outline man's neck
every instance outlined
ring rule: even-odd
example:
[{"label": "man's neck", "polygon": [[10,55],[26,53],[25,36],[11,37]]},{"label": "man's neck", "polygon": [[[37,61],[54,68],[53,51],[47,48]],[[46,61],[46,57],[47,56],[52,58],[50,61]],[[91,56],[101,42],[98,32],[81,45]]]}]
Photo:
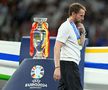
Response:
[{"label": "man's neck", "polygon": [[70,22],[74,22],[74,18],[71,16],[70,15],[69,20]]}]

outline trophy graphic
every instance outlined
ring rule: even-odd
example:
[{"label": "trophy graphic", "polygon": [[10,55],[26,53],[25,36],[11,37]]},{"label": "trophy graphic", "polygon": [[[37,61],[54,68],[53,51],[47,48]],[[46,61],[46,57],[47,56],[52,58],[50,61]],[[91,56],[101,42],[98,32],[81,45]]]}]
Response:
[{"label": "trophy graphic", "polygon": [[46,59],[48,57],[49,53],[49,36],[48,27],[47,18],[34,18],[34,23],[33,21],[32,28],[30,34],[30,56],[33,56],[33,59]]}]

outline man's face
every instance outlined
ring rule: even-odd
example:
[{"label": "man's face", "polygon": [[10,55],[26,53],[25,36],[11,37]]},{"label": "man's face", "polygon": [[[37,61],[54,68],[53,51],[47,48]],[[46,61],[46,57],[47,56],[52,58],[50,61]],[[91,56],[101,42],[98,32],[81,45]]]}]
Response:
[{"label": "man's face", "polygon": [[76,23],[81,22],[84,20],[85,12],[83,9],[79,9],[81,10],[76,14],[75,15],[75,21]]}]

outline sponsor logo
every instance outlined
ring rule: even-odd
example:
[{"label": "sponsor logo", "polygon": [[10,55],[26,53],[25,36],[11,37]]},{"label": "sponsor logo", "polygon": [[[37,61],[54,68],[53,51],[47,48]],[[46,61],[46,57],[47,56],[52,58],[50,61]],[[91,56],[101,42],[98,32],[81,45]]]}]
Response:
[{"label": "sponsor logo", "polygon": [[30,83],[25,83],[25,88],[36,89],[38,89],[47,88],[47,84],[43,82],[42,82],[41,78],[43,77],[44,79],[44,68],[42,66],[38,65],[34,66],[33,66],[31,70],[31,74],[32,80]]}]

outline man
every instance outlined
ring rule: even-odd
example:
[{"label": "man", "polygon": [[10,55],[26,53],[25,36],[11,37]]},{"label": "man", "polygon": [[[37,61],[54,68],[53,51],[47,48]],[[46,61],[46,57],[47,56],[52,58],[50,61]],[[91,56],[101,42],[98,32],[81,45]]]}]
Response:
[{"label": "man", "polygon": [[59,85],[58,89],[61,90],[83,90],[81,85],[79,71],[78,67],[80,60],[80,51],[84,43],[85,39],[85,29],[82,23],[82,22],[84,19],[85,14],[86,10],[86,8],[82,5],[78,3],[74,3],[70,5],[69,10],[69,18],[62,24],[61,25],[58,31],[58,33],[55,44],[54,51],[54,59],[55,65],[54,76],[53,76],[55,80],[59,80]]}]

